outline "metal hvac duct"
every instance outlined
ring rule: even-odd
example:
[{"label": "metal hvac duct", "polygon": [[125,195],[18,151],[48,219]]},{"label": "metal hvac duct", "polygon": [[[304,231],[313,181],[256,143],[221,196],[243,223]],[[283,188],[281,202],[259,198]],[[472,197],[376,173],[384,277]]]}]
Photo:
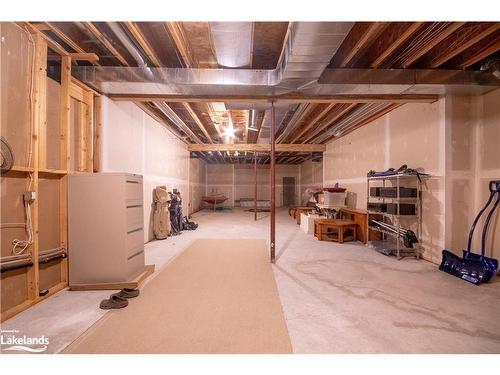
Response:
[{"label": "metal hvac duct", "polygon": [[[110,23],[112,30],[136,59],[141,67],[135,68],[127,67],[78,66],[71,69],[75,77],[106,94],[204,96],[260,96],[264,98],[290,94],[299,96],[344,95],[369,94],[374,95],[427,94],[435,95],[454,94],[482,94],[500,87],[500,81],[489,71],[390,69],[325,69],[350,30],[353,24],[349,22],[295,22],[290,24],[277,68],[270,70],[173,68],[144,68],[144,61],[118,24]],[[225,23],[216,23],[215,32],[218,39],[218,57],[224,63],[236,65],[245,63],[245,54],[220,30]],[[248,49],[245,32],[241,49]]]},{"label": "metal hvac duct", "polygon": [[251,60],[252,38],[252,22],[209,22],[212,39],[218,64],[223,67],[234,68],[249,67]]},{"label": "metal hvac duct", "polygon": [[[98,66],[88,67],[84,66],[74,67],[72,71],[75,77],[107,94],[153,94],[176,95],[277,95],[295,91],[316,82],[350,30],[353,22],[328,22],[324,23],[304,22],[297,22],[290,25],[279,62],[276,68],[271,70],[179,68],[152,68],[144,69],[143,60],[135,58],[142,67],[108,67]],[[235,50],[232,41],[225,50],[223,43],[225,36],[218,36],[219,51],[218,55],[222,60],[221,64],[232,59],[232,64],[242,63],[244,59],[239,57],[240,52]],[[133,46],[119,25],[110,23],[111,28],[133,56],[136,57]],[[216,22],[215,35],[222,34],[220,27]]]}]

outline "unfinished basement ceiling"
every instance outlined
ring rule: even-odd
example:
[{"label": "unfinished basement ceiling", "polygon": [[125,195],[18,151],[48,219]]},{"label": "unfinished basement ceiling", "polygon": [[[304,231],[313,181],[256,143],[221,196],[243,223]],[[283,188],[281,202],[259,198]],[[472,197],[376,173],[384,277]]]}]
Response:
[{"label": "unfinished basement ceiling", "polygon": [[[29,25],[38,29],[69,53],[95,53],[97,61],[74,61],[74,76],[115,100],[132,100],[186,143],[268,143],[270,136],[270,100],[276,100],[276,142],[297,144],[324,143],[343,136],[408,102],[432,102],[448,92],[476,94],[490,91],[500,86],[500,80],[487,68],[500,58],[500,23],[496,22],[118,22],[33,22]],[[204,152],[192,154],[211,162],[252,163],[252,153]],[[294,152],[277,154],[280,163],[296,163],[311,158],[311,154]],[[267,155],[260,155],[257,162],[266,163]]]}]

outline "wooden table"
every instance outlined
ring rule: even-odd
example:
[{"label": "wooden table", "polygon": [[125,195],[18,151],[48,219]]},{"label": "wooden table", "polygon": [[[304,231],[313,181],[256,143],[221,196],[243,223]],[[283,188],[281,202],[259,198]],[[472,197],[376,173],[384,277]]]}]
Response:
[{"label": "wooden table", "polygon": [[296,220],[296,222],[299,226],[301,222],[301,216],[300,218],[301,213],[316,211],[316,209],[315,207],[311,207],[303,206],[301,207],[295,207],[294,217]]},{"label": "wooden table", "polygon": [[[325,240],[334,241],[341,243],[349,241],[356,241],[356,235],[357,225],[354,221],[350,220],[334,219],[318,219],[314,221],[315,225],[315,236],[321,241]],[[348,239],[345,237],[345,233],[347,230],[351,230],[353,234],[352,239]],[[337,236],[332,236],[333,232],[328,232],[329,230],[333,230],[337,232]]]},{"label": "wooden table", "polygon": [[[348,219],[353,221],[358,225],[357,232],[357,239],[365,244],[369,240],[368,225],[368,214],[366,210],[350,208],[346,207],[339,209],[341,219]],[[370,238],[371,239],[375,238]]]}]

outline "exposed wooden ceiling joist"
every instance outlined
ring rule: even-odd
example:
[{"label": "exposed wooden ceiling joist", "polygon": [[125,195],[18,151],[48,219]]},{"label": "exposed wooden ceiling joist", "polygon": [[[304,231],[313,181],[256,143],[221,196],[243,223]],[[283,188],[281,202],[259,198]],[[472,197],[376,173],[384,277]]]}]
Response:
[{"label": "exposed wooden ceiling joist", "polygon": [[124,23],[127,29],[131,34],[140,46],[145,53],[149,60],[157,67],[161,67],[162,65],[159,59],[154,50],[142,33],[135,23],[128,21]]},{"label": "exposed wooden ceiling joist", "polygon": [[294,143],[298,140],[315,125],[322,118],[329,112],[330,112],[335,105],[336,104],[328,104],[318,113],[312,118],[311,118],[305,126],[294,134],[293,138],[290,141],[290,143]]},{"label": "exposed wooden ceiling joist", "polygon": [[[339,137],[342,137],[363,126],[368,124],[372,122],[395,109],[400,106],[402,105],[398,103],[389,103],[389,104],[379,111],[372,115],[362,120],[357,124],[354,126],[349,128],[349,131],[342,133],[343,134]],[[337,137],[333,135],[324,140],[323,143],[325,144],[331,141]]]},{"label": "exposed wooden ceiling joist", "polygon": [[209,143],[213,143],[213,141],[210,135],[207,131],[204,125],[191,107],[189,103],[185,102],[183,105],[186,110],[195,122],[199,129],[200,129],[207,139]]},{"label": "exposed wooden ceiling joist", "polygon": [[124,66],[129,66],[129,64],[125,58],[112,44],[95,26],[92,22],[82,22],[83,26],[93,34]]},{"label": "exposed wooden ceiling joist", "polygon": [[475,64],[493,54],[500,51],[500,39],[495,40],[497,41],[486,46],[475,54],[470,55],[464,58],[460,64],[458,68],[465,69]]},{"label": "exposed wooden ceiling joist", "polygon": [[448,25],[443,31],[434,36],[426,43],[413,54],[406,58],[401,64],[403,68],[407,68],[411,66],[415,62],[423,56],[438,44],[456,31],[466,23],[464,22],[453,22]]},{"label": "exposed wooden ceiling joist", "polygon": [[313,140],[324,131],[330,127],[333,123],[348,113],[356,107],[358,103],[343,103],[337,105],[326,117],[315,129],[302,140],[302,144]]},{"label": "exposed wooden ceiling joist", "polygon": [[384,49],[378,56],[370,65],[371,68],[376,68],[382,65],[387,58],[396,50],[408,40],[423,24],[423,22],[412,22],[409,26],[398,33],[392,33],[391,36],[393,39],[387,41]]},{"label": "exposed wooden ceiling joist", "polygon": [[476,44],[481,42],[483,39],[497,31],[500,30],[500,23],[480,23],[469,27],[465,26],[455,34],[444,40],[424,58],[429,62],[423,65],[430,68],[437,68],[439,67]]}]

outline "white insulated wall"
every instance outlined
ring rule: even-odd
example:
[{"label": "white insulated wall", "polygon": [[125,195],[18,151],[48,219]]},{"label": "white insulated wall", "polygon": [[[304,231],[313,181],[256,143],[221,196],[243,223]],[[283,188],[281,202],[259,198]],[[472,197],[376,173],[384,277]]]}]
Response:
[{"label": "white insulated wall", "polygon": [[[330,185],[338,181],[351,192],[351,206],[366,209],[366,173],[370,170],[384,170],[390,167],[397,168],[404,163],[413,168],[423,168],[432,175],[424,187],[423,200],[423,234],[424,258],[436,263],[441,262],[441,251],[445,248],[459,255],[466,245],[469,229],[473,219],[488,196],[488,182],[493,179],[500,179],[500,106],[500,90],[496,90],[485,95],[477,97],[464,97],[450,96],[431,104],[407,104],[342,138],[328,144],[325,156],[325,184]],[[500,212],[497,212],[491,223],[486,251],[487,255],[500,259]],[[479,231],[475,234],[473,250],[479,252]]]},{"label": "white insulated wall", "polygon": [[396,168],[406,163],[410,168],[422,168],[434,177],[427,180],[423,195],[423,223],[422,232],[424,251],[423,257],[437,263],[441,258],[441,252],[444,247],[445,189],[444,179],[445,171],[444,152],[445,126],[445,105],[444,99],[431,104],[407,104],[363,127],[327,145],[327,150],[324,154],[325,172],[325,185],[332,185],[338,182],[349,190],[348,205],[366,210],[367,186],[366,174],[370,170],[382,171],[390,167]]},{"label": "white insulated wall", "polygon": [[153,201],[153,189],[159,185],[166,185],[169,190],[176,188],[180,190],[183,198],[183,212],[187,216],[192,195],[189,190],[189,177],[190,163],[189,154],[184,143],[179,140],[162,125],[152,118],[131,102],[115,102],[103,96],[102,111],[102,168],[102,172],[125,172],[143,175],[144,189],[144,224],[145,242],[153,239],[152,225]]}]

